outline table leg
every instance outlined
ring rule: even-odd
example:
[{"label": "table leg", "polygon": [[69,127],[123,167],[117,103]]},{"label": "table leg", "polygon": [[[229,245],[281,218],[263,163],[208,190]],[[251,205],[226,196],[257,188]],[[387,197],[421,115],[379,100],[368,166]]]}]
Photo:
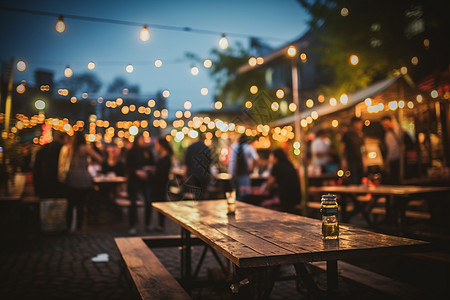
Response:
[{"label": "table leg", "polygon": [[191,279],[191,233],[187,230],[183,228],[181,230],[182,247],[181,260],[181,276],[183,280],[188,281]]},{"label": "table leg", "polygon": [[338,289],[338,267],[337,260],[330,260],[328,261],[327,262],[327,289],[329,293]]}]

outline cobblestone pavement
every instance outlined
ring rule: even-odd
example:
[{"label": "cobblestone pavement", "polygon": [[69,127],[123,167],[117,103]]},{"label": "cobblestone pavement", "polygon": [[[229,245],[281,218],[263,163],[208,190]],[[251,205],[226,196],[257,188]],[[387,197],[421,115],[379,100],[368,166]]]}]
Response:
[{"label": "cobblestone pavement", "polygon": [[[123,263],[114,241],[114,237],[128,236],[128,227],[125,221],[117,221],[111,216],[106,213],[101,215],[99,224],[95,226],[86,226],[81,233],[62,233],[25,235],[21,232],[7,235],[7,238],[2,238],[2,245],[0,249],[0,299],[140,299],[133,286],[128,274],[124,268]],[[338,298],[345,299],[372,299],[387,298],[381,294],[345,280],[340,280],[340,293]],[[276,283],[269,299],[309,299],[306,293],[297,291],[295,281],[291,280]],[[178,248],[162,249],[152,249],[173,276],[178,277],[179,273],[180,257]],[[214,288],[195,289],[190,292],[194,299],[228,299],[230,294],[227,286]],[[220,277],[220,270],[213,256],[210,252],[206,257],[204,265],[199,274],[200,278]],[[176,234],[180,232],[179,227],[169,220],[166,220],[166,234]],[[102,253],[106,253],[110,256],[108,262],[94,262],[90,259]],[[314,270],[313,275],[318,283],[324,285],[326,281],[325,274]],[[193,261],[196,262],[204,247],[196,246],[193,250]],[[294,273],[290,266],[280,269],[283,274]],[[142,222],[137,234],[146,235]]]}]

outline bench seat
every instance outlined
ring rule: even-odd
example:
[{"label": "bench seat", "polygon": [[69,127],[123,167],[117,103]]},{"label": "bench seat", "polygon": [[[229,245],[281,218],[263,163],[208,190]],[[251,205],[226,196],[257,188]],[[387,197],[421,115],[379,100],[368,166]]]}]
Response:
[{"label": "bench seat", "polygon": [[167,270],[140,237],[128,237],[126,238],[114,238],[128,270],[138,291],[142,300],[153,299],[192,299],[189,295],[171,274]]}]

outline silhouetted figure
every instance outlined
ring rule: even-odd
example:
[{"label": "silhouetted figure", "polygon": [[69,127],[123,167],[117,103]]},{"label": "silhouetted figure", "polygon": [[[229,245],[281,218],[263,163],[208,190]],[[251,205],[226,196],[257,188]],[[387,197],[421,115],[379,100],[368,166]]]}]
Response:
[{"label": "silhouetted figure", "polygon": [[234,185],[236,189],[236,199],[241,200],[245,195],[249,193],[248,189],[250,188],[250,175],[254,168],[259,157],[256,151],[253,146],[248,143],[248,137],[245,135],[241,135],[238,142],[232,145],[230,150],[231,152],[229,164],[229,172],[232,176]]},{"label": "silhouetted figure", "polygon": [[186,179],[184,184],[186,189],[188,193],[193,193],[195,199],[203,199],[206,190],[210,179],[210,168],[212,160],[211,156],[211,152],[209,148],[204,143],[202,134],[200,135],[197,141],[192,144],[187,148],[184,161],[185,163],[185,173]]},{"label": "silhouetted figure", "polygon": [[89,164],[88,157],[100,163],[102,162],[102,157],[93,149],[91,145],[87,145],[84,133],[77,130],[73,136],[70,144],[64,145],[60,153],[60,167],[69,165],[65,178],[65,183],[68,189],[67,196],[68,200],[67,217],[67,229],[70,230],[71,228],[73,216],[73,210],[75,207],[77,216],[76,229],[81,231],[84,219],[84,212],[86,204],[93,187],[93,181],[88,169]]},{"label": "silhouetted figure", "polygon": [[365,148],[363,130],[363,123],[361,119],[357,117],[353,117],[351,120],[351,125],[348,131],[344,133],[342,137],[341,146],[341,165],[342,169],[350,171],[350,182],[353,184],[360,184],[364,175]]},{"label": "silhouetted figure", "polygon": [[273,162],[273,164],[270,175],[267,182],[266,189],[274,195],[279,201],[275,201],[274,204],[279,204],[282,210],[288,212],[293,212],[296,205],[301,203],[301,189],[299,176],[297,171],[289,160],[285,153],[281,148],[278,148],[273,151],[270,158]]},{"label": "silhouetted figure", "polygon": [[150,226],[152,211],[151,200],[152,202],[150,183],[149,185],[150,177],[149,171],[154,164],[154,159],[153,154],[145,141],[144,137],[139,133],[135,138],[132,148],[128,151],[126,160],[127,174],[127,184],[128,194],[130,202],[129,213],[130,234],[136,234],[137,212],[137,204],[138,194],[141,193],[144,199],[145,211],[145,223],[147,231],[152,232],[154,229]]},{"label": "silhouetted figure", "polygon": [[385,132],[384,139],[384,143],[386,147],[386,154],[384,158],[384,168],[387,176],[384,181],[385,184],[400,184],[400,165],[401,153],[403,150],[403,141],[402,143],[403,136],[399,127],[396,122],[394,123],[390,116],[383,116],[381,122],[382,126]]},{"label": "silhouetted figure", "polygon": [[65,197],[66,195],[63,184],[58,179],[58,160],[62,146],[68,142],[69,138],[67,134],[55,130],[53,133],[53,141],[50,143],[43,146],[36,154],[33,170],[33,179],[35,194],[42,198],[58,198]]}]

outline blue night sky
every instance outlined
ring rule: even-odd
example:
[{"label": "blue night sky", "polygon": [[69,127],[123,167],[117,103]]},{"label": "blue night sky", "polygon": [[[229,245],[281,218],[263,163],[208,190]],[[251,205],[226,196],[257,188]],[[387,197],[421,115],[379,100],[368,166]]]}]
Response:
[{"label": "blue night sky", "polygon": [[[146,43],[139,39],[140,27],[99,23],[65,18],[66,30],[62,33],[55,32],[56,17],[35,15],[0,10],[0,60],[9,61],[11,57],[23,60],[27,63],[27,69],[23,72],[15,72],[15,81],[25,80],[32,85],[35,68],[53,70],[55,80],[62,78],[65,65],[70,65],[74,73],[88,72],[87,63],[92,60],[97,64],[93,71],[103,82],[102,93],[112,80],[119,76],[123,77],[131,84],[139,84],[141,95],[150,97],[158,90],[168,89],[171,94],[168,100],[168,107],[171,113],[182,107],[184,101],[189,100],[193,103],[192,111],[210,107],[215,85],[208,75],[207,70],[199,66],[200,72],[197,77],[190,74],[192,63],[184,58],[187,51],[193,52],[203,58],[208,58],[211,49],[217,47],[220,36],[163,30],[150,28],[151,38]],[[3,0],[2,6],[21,8],[53,12],[137,22],[144,24],[153,24],[179,26],[264,37],[278,37],[280,40],[263,40],[275,47],[280,46],[306,32],[308,16],[295,0],[270,1],[266,0],[192,1],[114,1],[92,0],[63,1]],[[249,40],[243,38],[227,37],[231,46],[239,40],[246,48]],[[134,73],[128,73],[124,70],[127,64],[134,64]],[[162,68],[156,68],[153,63],[157,58],[163,61]],[[209,90],[208,96],[202,96],[199,90],[206,86]]]}]

